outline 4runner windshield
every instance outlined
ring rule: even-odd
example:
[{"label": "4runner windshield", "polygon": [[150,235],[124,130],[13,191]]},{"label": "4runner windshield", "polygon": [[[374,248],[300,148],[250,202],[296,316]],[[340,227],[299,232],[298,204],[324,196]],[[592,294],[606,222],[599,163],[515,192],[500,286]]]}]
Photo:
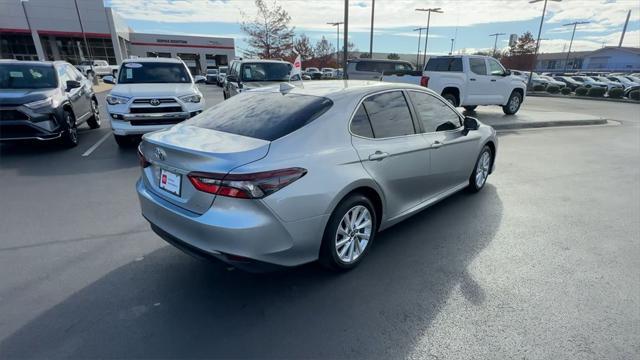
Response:
[{"label": "4runner windshield", "polygon": [[242,81],[246,82],[257,81],[289,81],[290,72],[292,67],[290,64],[284,63],[244,63],[241,70]]},{"label": "4runner windshield", "polygon": [[58,82],[55,73],[54,67],[50,65],[30,64],[0,64],[0,89],[29,89],[54,88],[58,86]]},{"label": "4runner windshield", "polygon": [[184,65],[179,63],[163,63],[143,62],[139,63],[129,62],[122,65],[119,75],[118,84],[137,83],[191,83],[191,79]]}]

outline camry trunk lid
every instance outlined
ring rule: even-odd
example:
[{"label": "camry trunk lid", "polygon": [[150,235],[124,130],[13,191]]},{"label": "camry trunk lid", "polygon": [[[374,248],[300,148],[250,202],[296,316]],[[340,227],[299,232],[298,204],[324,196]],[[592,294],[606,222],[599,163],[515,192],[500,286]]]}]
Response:
[{"label": "camry trunk lid", "polygon": [[219,174],[226,174],[235,168],[260,159],[267,155],[270,142],[268,141],[185,124],[180,124],[169,129],[145,135],[140,146],[141,153],[150,164],[143,169],[145,185],[159,196],[175,205],[195,213],[202,214],[212,205],[215,195],[197,190],[186,176],[192,172],[201,172]]}]

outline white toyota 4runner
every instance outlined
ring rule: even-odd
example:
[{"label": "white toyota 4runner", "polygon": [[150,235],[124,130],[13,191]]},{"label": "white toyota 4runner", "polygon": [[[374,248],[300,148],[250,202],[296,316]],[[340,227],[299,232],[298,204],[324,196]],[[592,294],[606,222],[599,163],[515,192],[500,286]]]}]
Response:
[{"label": "white toyota 4runner", "polygon": [[525,98],[526,92],[526,84],[519,78],[511,75],[510,71],[504,68],[496,59],[486,56],[463,55],[457,56],[436,56],[430,57],[425,67],[420,83],[436,92],[455,106],[462,106],[468,111],[474,111],[478,105],[500,105],[506,115],[511,115],[517,112]]},{"label": "white toyota 4runner", "polygon": [[131,144],[131,137],[153,131],[164,129],[202,112],[205,104],[202,94],[198,88],[184,62],[178,59],[164,58],[138,58],[125,60],[118,73],[118,80],[108,75],[102,80],[106,83],[116,84],[106,98],[107,106],[115,139],[119,146],[125,146]]}]

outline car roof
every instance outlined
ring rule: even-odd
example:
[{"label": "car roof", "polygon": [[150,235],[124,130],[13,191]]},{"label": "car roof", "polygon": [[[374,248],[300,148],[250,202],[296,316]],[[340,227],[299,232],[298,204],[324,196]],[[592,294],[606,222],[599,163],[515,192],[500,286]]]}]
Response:
[{"label": "car roof", "polygon": [[137,58],[127,59],[123,60],[123,63],[138,63],[153,62],[158,63],[156,62],[171,63],[182,63],[182,60],[174,58],[151,57],[150,57],[140,57],[142,58]]},{"label": "car roof", "polygon": [[[369,93],[387,90],[418,90],[428,92],[435,94],[432,90],[421,86],[403,83],[393,83],[377,81],[359,80],[327,80],[323,81],[308,81],[301,84],[289,83],[293,86],[289,93],[304,95],[309,95],[325,97],[336,100],[344,98],[346,96],[362,96]],[[258,92],[280,92],[280,85],[274,85],[257,89]]]},{"label": "car roof", "polygon": [[29,61],[10,59],[0,59],[0,63],[5,64],[9,63],[10,64],[19,64],[40,65],[46,65],[50,66],[58,64],[69,64],[68,62],[62,61]]}]

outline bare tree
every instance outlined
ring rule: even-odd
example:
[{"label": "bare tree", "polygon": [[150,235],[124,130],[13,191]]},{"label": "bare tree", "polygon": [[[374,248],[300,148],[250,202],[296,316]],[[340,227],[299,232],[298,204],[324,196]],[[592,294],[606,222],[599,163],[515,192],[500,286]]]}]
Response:
[{"label": "bare tree", "polygon": [[527,31],[522,36],[518,37],[516,44],[514,46],[510,47],[509,51],[511,55],[522,55],[531,54],[535,53],[536,45],[536,41],[533,36],[531,32]]},{"label": "bare tree", "polygon": [[290,28],[289,25],[291,18],[287,12],[274,0],[272,3],[268,4],[263,0],[255,0],[255,6],[257,9],[257,16],[251,21],[243,21],[240,29],[248,35],[248,42],[249,49],[244,51],[246,57],[255,57],[267,59],[278,58],[283,58],[291,53],[293,45],[294,28]]},{"label": "bare tree", "polygon": [[315,57],[313,46],[312,46],[309,38],[305,34],[301,34],[294,42],[294,47],[303,60],[307,60],[311,59]]},{"label": "bare tree", "polygon": [[323,36],[316,44],[314,52],[315,52],[315,57],[321,59],[327,58],[327,59],[331,57],[335,51],[335,49],[331,43]]}]

